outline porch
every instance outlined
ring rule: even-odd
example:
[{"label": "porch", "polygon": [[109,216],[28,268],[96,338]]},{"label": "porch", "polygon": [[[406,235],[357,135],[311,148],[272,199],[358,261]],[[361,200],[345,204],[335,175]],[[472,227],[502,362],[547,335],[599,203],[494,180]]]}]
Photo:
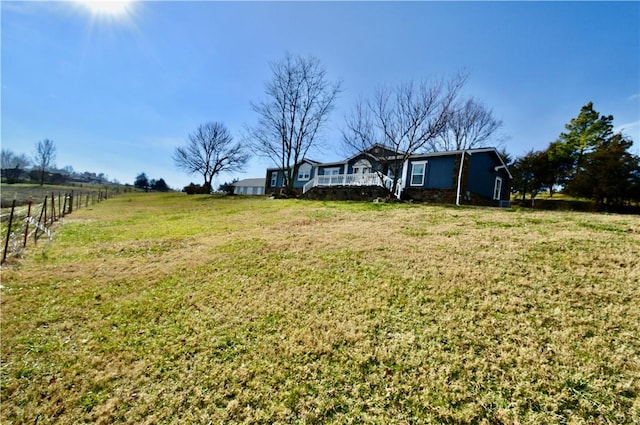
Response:
[{"label": "porch", "polygon": [[[383,174],[373,173],[357,173],[353,174],[343,174],[317,175],[303,186],[303,194],[315,187],[346,186],[377,186],[389,189],[392,187],[393,181],[389,176]],[[402,189],[402,182],[399,178],[395,194],[399,199]]]}]

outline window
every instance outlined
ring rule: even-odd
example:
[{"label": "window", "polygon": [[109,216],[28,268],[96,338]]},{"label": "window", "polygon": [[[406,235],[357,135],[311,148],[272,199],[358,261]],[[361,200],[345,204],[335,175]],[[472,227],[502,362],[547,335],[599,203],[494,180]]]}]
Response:
[{"label": "window", "polygon": [[305,181],[310,179],[311,168],[312,168],[310,164],[306,163],[302,165],[301,165],[298,171],[298,176],[297,180],[300,181]]},{"label": "window", "polygon": [[423,186],[425,177],[426,165],[426,161],[422,162],[416,162],[412,164],[411,176],[410,185],[413,186]]},{"label": "window", "polygon": [[276,173],[275,171],[271,173],[271,176],[270,187],[276,187],[277,185],[277,171]]},{"label": "window", "polygon": [[353,174],[367,174],[371,173],[372,167],[370,162],[366,159],[362,159],[358,161],[353,165]]},{"label": "window", "polygon": [[495,200],[499,200],[501,199],[502,187],[502,178],[500,177],[496,177],[494,187],[494,194],[493,199]]},{"label": "window", "polygon": [[340,168],[328,168],[324,170],[324,175],[339,175]]}]

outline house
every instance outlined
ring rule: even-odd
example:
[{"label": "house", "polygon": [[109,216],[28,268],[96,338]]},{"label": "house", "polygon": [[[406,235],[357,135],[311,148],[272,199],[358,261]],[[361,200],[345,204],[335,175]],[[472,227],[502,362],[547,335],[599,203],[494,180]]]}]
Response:
[{"label": "house", "polygon": [[[477,205],[508,206],[510,197],[510,181],[512,177],[501,156],[494,147],[418,154],[408,156],[396,153],[380,145],[375,145],[368,149],[342,161],[327,163],[321,163],[309,160],[303,160],[294,182],[294,186],[304,198],[319,199],[371,199],[387,195],[391,190],[398,199],[422,201],[426,202]],[[283,186],[282,169],[271,168],[267,170],[265,192],[271,194]]]},{"label": "house", "polygon": [[265,178],[250,178],[238,181],[232,184],[234,187],[234,194],[241,195],[264,195],[265,191]]},{"label": "house", "polygon": [[[307,159],[300,160],[297,176],[294,176],[294,188],[301,192],[305,184],[314,179],[317,171],[316,167],[321,164],[320,162]],[[280,189],[284,187],[284,180],[285,174],[283,168],[268,168],[266,178],[265,193],[274,193],[280,191]]]}]

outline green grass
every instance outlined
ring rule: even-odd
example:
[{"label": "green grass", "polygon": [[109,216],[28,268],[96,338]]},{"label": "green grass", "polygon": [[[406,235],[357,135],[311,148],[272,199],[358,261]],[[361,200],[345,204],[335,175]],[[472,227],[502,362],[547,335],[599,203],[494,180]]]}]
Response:
[{"label": "green grass", "polygon": [[320,202],[243,197],[188,196],[175,194],[126,194],[74,213],[57,226],[54,241],[45,248],[30,249],[26,258],[3,267],[1,296],[2,340],[0,423],[467,423],[546,424],[640,423],[640,217],[634,216],[347,202]]}]

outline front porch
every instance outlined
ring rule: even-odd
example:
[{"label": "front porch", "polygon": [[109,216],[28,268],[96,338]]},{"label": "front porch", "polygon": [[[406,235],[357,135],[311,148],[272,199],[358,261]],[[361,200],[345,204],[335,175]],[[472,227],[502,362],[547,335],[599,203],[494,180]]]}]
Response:
[{"label": "front porch", "polygon": [[[348,186],[346,187],[369,186],[375,186],[388,189],[392,188],[393,180],[388,176],[383,174],[373,173],[356,173],[354,174],[343,174],[317,175],[303,186],[303,195],[310,190],[315,187]],[[395,196],[399,198],[402,190],[402,182],[399,178],[396,188]]]}]

